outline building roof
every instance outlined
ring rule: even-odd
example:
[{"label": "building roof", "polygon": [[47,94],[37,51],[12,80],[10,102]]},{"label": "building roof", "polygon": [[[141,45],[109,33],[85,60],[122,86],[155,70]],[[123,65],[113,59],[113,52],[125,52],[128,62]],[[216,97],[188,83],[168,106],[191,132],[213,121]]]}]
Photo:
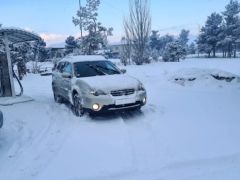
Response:
[{"label": "building roof", "polygon": [[0,28],[0,38],[2,39],[4,38],[4,34],[6,34],[8,38],[9,42],[10,43],[14,43],[12,44],[18,43],[30,41],[42,41],[41,37],[38,35],[34,33],[30,32],[27,31],[22,29],[16,28]]},{"label": "building roof", "polygon": [[79,62],[92,61],[104,61],[107,59],[103,56],[95,55],[82,55],[78,56],[71,56],[63,58],[61,61],[67,61],[73,63]]}]

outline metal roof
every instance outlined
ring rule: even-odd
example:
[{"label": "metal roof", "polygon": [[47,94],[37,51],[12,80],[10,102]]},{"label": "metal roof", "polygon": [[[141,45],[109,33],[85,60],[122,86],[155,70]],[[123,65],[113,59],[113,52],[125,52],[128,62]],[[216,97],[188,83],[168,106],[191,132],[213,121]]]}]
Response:
[{"label": "metal roof", "polygon": [[8,39],[9,43],[16,44],[14,43],[19,43],[29,41],[42,41],[41,37],[34,33],[26,31],[26,30],[15,28],[0,28],[0,39],[2,39],[4,38],[4,34],[6,34]]}]

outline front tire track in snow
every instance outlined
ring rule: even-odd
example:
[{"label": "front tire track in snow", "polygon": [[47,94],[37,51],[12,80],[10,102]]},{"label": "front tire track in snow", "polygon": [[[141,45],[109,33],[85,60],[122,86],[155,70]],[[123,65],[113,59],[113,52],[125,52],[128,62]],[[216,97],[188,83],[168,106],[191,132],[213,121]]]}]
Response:
[{"label": "front tire track in snow", "polygon": [[[37,108],[41,109],[42,114],[36,114],[42,117],[31,117],[44,122],[39,123],[40,127],[32,126],[31,119],[25,120],[24,122],[20,121],[16,121],[16,125],[18,136],[19,136],[14,143],[10,148],[4,158],[6,159],[7,164],[1,167],[1,172],[9,179],[25,179],[33,179],[46,168],[48,164],[56,155],[61,148],[67,136],[70,132],[70,129],[74,123],[70,120],[74,119],[70,113],[72,112],[62,105],[58,105],[52,102],[47,103],[45,104],[33,102],[33,103],[25,105],[29,106],[33,105],[36,109]],[[14,170],[14,173],[11,171]]]},{"label": "front tire track in snow", "polygon": [[160,160],[159,151],[157,145],[157,139],[151,124],[151,120],[145,117],[144,113],[140,112],[132,112],[124,114],[123,115],[122,113],[120,117],[126,129],[128,140],[128,144],[131,148],[132,155],[133,161],[133,166],[135,171],[145,171],[152,170],[152,163],[156,162],[156,161]]}]

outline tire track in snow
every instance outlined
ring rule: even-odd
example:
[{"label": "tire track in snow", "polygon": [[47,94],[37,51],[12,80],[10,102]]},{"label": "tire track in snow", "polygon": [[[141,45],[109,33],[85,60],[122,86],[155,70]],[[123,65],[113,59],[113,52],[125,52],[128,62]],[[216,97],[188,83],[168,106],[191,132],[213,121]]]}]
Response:
[{"label": "tire track in snow", "polygon": [[158,147],[157,145],[158,143],[153,129],[151,123],[151,119],[148,119],[148,118],[144,113],[140,112],[133,113],[129,112],[131,113],[126,113],[121,115],[121,118],[124,125],[128,134],[128,143],[131,147],[133,159],[133,164],[135,171],[142,171],[142,170],[146,171],[151,170],[155,168],[154,163],[156,163],[161,160]]},{"label": "tire track in snow", "polygon": [[[19,180],[22,179],[32,179],[38,175],[56,155],[59,150],[70,132],[70,128],[74,125],[73,119],[71,113],[67,108],[62,105],[58,105],[54,103],[45,104],[33,102],[34,103],[23,105],[27,107],[33,105],[40,110],[40,113],[34,115],[37,116],[41,116],[41,118],[37,117],[38,120],[42,120],[44,122],[34,130],[35,126],[32,126],[31,118],[29,118],[23,122],[17,119],[16,126],[19,136],[15,141],[11,148],[8,151],[5,157],[5,165],[0,169],[1,173],[5,175],[4,177],[10,177],[7,179],[12,179],[16,180],[17,176]],[[11,172],[14,170],[14,173]]]},{"label": "tire track in snow", "polygon": [[47,111],[48,115],[50,118],[51,124],[49,128],[46,132],[42,134],[41,139],[43,146],[42,144],[42,149],[40,153],[34,160],[38,160],[38,165],[35,166],[34,170],[31,175],[35,177],[36,177],[45,169],[46,169],[48,164],[56,157],[58,153],[64,145],[64,143],[68,138],[71,133],[71,129],[79,122],[79,118],[77,118],[73,115],[71,110],[67,107],[64,104],[60,105],[54,103],[50,106],[49,106]]},{"label": "tire track in snow", "polygon": [[145,179],[152,180],[203,180],[207,179],[238,180],[240,173],[239,171],[240,167],[240,154],[233,154],[233,155],[218,157],[208,159],[204,159],[189,161],[172,163],[154,170],[148,170],[150,171],[145,170],[128,172],[124,173],[125,172],[112,174],[108,176],[86,179],[89,180],[113,180],[111,179],[120,180],[147,180]]}]

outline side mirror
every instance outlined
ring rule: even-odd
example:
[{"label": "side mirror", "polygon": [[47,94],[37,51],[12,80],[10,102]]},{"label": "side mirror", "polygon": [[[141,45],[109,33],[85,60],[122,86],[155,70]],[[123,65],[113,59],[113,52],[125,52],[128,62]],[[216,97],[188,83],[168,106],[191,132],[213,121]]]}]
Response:
[{"label": "side mirror", "polygon": [[73,76],[69,73],[64,72],[63,74],[62,72],[62,77],[64,78],[71,79],[72,77]]},{"label": "side mirror", "polygon": [[126,74],[127,70],[125,69],[121,69],[121,71],[120,69],[121,73]]}]

